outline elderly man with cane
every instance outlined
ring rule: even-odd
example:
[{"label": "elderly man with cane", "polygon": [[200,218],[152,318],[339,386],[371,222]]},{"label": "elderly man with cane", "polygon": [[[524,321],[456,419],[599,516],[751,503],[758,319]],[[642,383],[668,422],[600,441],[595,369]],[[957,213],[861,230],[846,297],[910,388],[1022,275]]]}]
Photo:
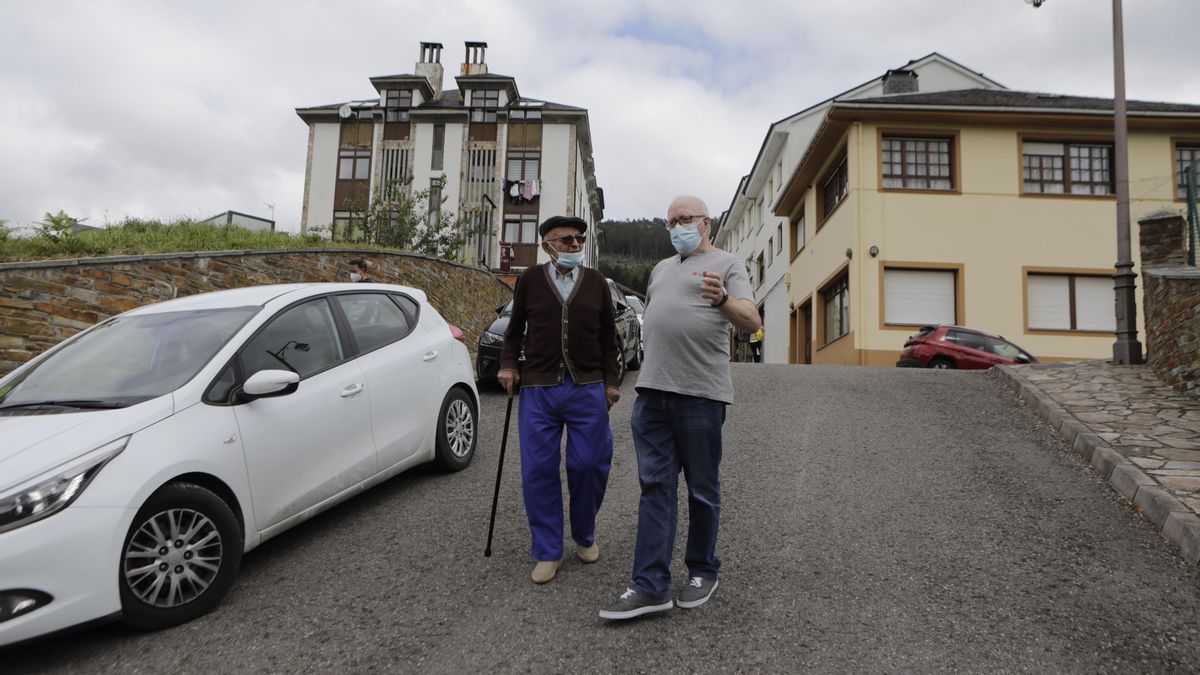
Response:
[{"label": "elderly man with cane", "polygon": [[[537,562],[531,575],[534,584],[552,581],[563,563],[563,509],[560,476],[562,432],[567,429],[566,464],[570,502],[570,523],[577,556],[584,563],[596,562],[600,551],[595,539],[595,521],[606,490],[612,455],[612,437],[607,410],[619,400],[620,353],[613,301],[603,274],[582,265],[587,223],[578,217],[553,216],[539,226],[543,246],[551,261],[528,268],[517,280],[511,317],[504,337],[498,379],[510,396],[520,388],[518,423],[524,500],[532,537],[532,555]],[[523,349],[525,359],[519,372],[516,366]]]}]

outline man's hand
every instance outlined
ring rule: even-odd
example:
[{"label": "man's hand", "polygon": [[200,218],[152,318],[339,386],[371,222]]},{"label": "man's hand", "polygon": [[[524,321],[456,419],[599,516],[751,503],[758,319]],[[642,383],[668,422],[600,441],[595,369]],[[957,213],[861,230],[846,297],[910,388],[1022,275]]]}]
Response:
[{"label": "man's hand", "polygon": [[520,377],[518,373],[512,370],[501,370],[497,375],[497,379],[499,383],[505,390],[510,397],[513,395],[519,384]]},{"label": "man's hand", "polygon": [[617,387],[606,386],[605,393],[607,400],[609,410],[620,400],[620,391]]},{"label": "man's hand", "polygon": [[700,293],[703,298],[708,301],[710,305],[716,305],[725,297],[726,291],[721,277],[715,273],[708,271],[704,271]]}]

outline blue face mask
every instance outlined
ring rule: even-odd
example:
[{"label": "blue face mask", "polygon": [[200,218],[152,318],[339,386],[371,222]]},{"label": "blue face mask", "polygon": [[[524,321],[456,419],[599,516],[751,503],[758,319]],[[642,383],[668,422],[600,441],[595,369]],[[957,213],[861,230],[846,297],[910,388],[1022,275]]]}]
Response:
[{"label": "blue face mask", "polygon": [[673,247],[682,255],[687,255],[694,251],[701,243],[701,237],[696,224],[686,225],[681,223],[670,229],[670,236]]},{"label": "blue face mask", "polygon": [[558,252],[555,264],[560,267],[571,270],[583,264],[584,260],[584,254],[582,251],[573,253],[567,252]]}]

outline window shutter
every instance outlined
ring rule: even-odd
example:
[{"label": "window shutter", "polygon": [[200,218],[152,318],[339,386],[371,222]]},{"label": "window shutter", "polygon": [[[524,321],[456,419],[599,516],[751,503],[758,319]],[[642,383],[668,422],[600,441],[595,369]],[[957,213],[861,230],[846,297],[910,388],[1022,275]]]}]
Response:
[{"label": "window shutter", "polygon": [[1075,281],[1077,329],[1082,330],[1115,331],[1115,292],[1113,279],[1106,277],[1076,277]]},{"label": "window shutter", "polygon": [[1067,330],[1071,329],[1070,316],[1069,278],[1065,276],[1039,275],[1029,275],[1027,284],[1028,300],[1028,320],[1030,329],[1056,329]]},{"label": "window shutter", "polygon": [[956,324],[955,301],[955,273],[950,271],[899,270],[890,269],[885,271],[885,322],[891,324]]}]

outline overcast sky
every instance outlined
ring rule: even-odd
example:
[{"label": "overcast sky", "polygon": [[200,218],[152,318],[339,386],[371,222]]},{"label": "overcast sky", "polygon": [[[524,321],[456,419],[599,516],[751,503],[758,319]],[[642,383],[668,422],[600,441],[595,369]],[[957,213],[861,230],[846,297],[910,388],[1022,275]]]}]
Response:
[{"label": "overcast sky", "polygon": [[[584,107],[590,111],[598,181],[605,190],[608,218],[661,216],[673,194],[696,193],[717,213],[728,205],[740,176],[748,172],[770,123],[935,50],[1014,89],[1109,97],[1112,93],[1111,4],[1108,0],[1049,0],[1038,10],[1019,0],[608,0],[584,3],[567,0],[317,0],[89,1],[23,2],[0,0],[0,218],[21,226],[59,209],[97,225],[131,216],[151,218],[204,217],[230,209],[270,217],[272,203],[280,229],[299,228],[308,130],[293,108],[376,96],[368,77],[413,71],[420,40],[441,42],[449,87],[463,58],[465,40],[487,41],[489,70],[515,77],[522,95]],[[1200,3],[1195,0],[1131,0],[1125,3],[1127,89],[1130,98],[1200,104]]]}]

